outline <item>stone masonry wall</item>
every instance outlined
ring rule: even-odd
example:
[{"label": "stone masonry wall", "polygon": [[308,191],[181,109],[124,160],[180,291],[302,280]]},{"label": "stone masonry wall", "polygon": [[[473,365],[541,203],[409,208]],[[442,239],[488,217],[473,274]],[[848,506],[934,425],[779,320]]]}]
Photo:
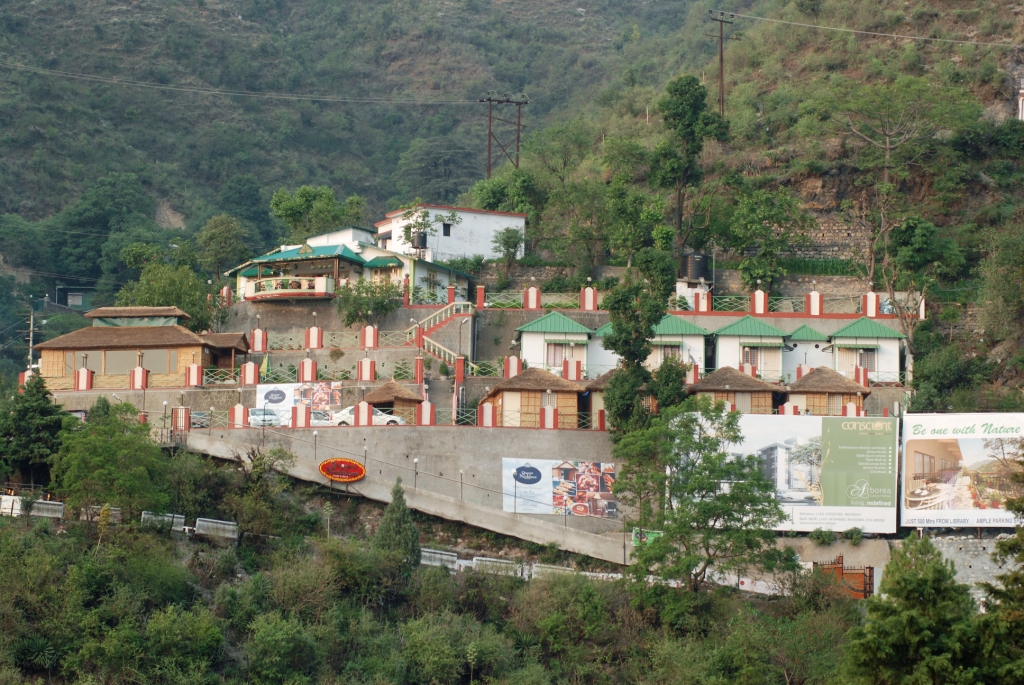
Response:
[{"label": "stone masonry wall", "polygon": [[[791,297],[804,296],[815,288],[826,297],[841,297],[861,295],[869,291],[866,278],[853,276],[789,275],[779,280],[772,294]],[[715,270],[715,284],[714,293],[719,295],[732,294],[746,294],[747,290],[744,286],[738,270],[726,269]]]}]

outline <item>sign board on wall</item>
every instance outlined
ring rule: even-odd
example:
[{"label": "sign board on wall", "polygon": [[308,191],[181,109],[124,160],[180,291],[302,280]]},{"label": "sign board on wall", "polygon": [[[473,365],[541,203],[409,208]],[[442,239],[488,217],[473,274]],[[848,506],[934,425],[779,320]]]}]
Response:
[{"label": "sign board on wall", "polygon": [[871,533],[894,533],[896,529],[898,431],[896,418],[874,418],[756,415],[745,414],[739,419],[743,442],[728,449],[732,454],[757,456],[762,462],[765,476],[776,485],[777,497],[788,519],[778,530],[809,531],[819,528],[840,531],[855,527]]},{"label": "sign board on wall", "polygon": [[1017,460],[1024,446],[1024,414],[989,414],[909,414],[904,417],[903,446],[902,525],[916,527],[1012,527],[1020,523],[1005,508],[1006,499],[1024,496],[1024,488],[1012,480],[1011,475],[1020,470]]},{"label": "sign board on wall", "polygon": [[291,421],[291,410],[293,406],[308,405],[314,410],[335,411],[342,409],[342,382],[315,382],[311,383],[261,384],[257,386],[256,404],[254,408],[271,410],[276,414],[281,426],[289,426]]},{"label": "sign board on wall", "polygon": [[590,516],[613,518],[618,517],[618,507],[612,492],[616,477],[614,464],[606,463],[577,461],[533,460],[502,458],[503,510],[509,512],[566,516]]}]

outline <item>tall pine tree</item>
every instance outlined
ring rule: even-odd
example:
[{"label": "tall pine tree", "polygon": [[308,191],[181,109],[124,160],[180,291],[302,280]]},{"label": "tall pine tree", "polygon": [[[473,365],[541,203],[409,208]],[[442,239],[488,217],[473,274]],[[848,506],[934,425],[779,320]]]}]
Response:
[{"label": "tall pine tree", "polygon": [[383,518],[376,532],[372,545],[374,549],[399,554],[403,562],[411,570],[420,564],[421,554],[419,542],[419,532],[412,519],[411,513],[407,506],[401,484],[401,478],[398,478],[391,492],[392,500],[387,507]]},{"label": "tall pine tree", "polygon": [[16,395],[8,402],[7,410],[0,413],[0,469],[5,477],[17,474],[24,480],[39,484],[49,483],[49,461],[60,450],[59,435],[64,419],[71,416],[55,404],[41,376],[35,374],[26,382],[23,392]]},{"label": "tall pine tree", "polygon": [[846,665],[848,682],[882,685],[929,683],[973,683],[981,681],[978,663],[981,659],[974,602],[966,585],[956,582],[953,563],[945,560],[928,539],[909,538],[893,553],[879,588],[879,594],[866,600],[866,618],[863,625],[851,631]]}]

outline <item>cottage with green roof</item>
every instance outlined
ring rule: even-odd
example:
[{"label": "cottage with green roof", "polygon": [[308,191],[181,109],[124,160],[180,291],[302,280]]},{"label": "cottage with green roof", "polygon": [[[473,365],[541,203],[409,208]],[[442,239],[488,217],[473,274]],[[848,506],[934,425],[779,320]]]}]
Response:
[{"label": "cottage with green roof", "polygon": [[854,378],[856,368],[866,369],[869,381],[873,383],[901,383],[901,360],[904,334],[878,321],[866,317],[862,317],[841,328],[830,337],[833,348],[833,369],[850,378]]},{"label": "cottage with green roof", "polygon": [[748,315],[715,331],[716,368],[721,369],[727,367],[742,369],[744,364],[752,367],[755,374],[768,381],[775,382],[780,380],[783,372],[782,355],[786,333],[754,317]]},{"label": "cottage with green roof", "polygon": [[[698,370],[704,368],[705,336],[710,335],[707,330],[690,322],[679,316],[667,314],[655,327],[655,336],[651,343],[652,351],[645,363],[646,367],[652,370],[656,369],[667,359],[677,359],[683,363],[694,364]],[[595,331],[587,353],[590,361],[589,377],[593,378],[619,365],[620,359],[618,355],[603,348],[603,340],[612,330],[612,324],[608,323]]]},{"label": "cottage with green roof", "polygon": [[374,230],[352,226],[309,238],[303,245],[283,245],[269,253],[252,259],[226,272],[227,276],[235,275],[236,291],[243,300],[293,299],[315,297],[332,297],[336,289],[361,278],[376,282],[389,281],[402,285],[407,277],[411,286],[413,303],[447,302],[447,285],[455,284],[457,298],[464,300],[468,295],[469,275],[412,255],[392,253],[377,246]]},{"label": "cottage with green roof", "polygon": [[829,342],[828,336],[807,325],[802,325],[787,335],[785,341],[786,345],[782,350],[783,373],[784,382],[791,382],[797,378],[797,368],[802,365],[807,368],[833,367],[832,347]]},{"label": "cottage with green roof", "polygon": [[585,373],[588,367],[588,346],[593,330],[575,321],[558,311],[553,311],[516,329],[520,334],[520,354],[523,361],[531,368],[538,368],[561,374],[567,362],[575,367],[577,361],[579,370]]}]

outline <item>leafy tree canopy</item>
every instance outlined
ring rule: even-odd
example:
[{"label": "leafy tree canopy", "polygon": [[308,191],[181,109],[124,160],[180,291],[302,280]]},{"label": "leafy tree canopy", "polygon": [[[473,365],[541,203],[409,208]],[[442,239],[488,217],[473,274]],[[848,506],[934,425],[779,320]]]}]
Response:
[{"label": "leafy tree canopy", "polygon": [[361,278],[354,283],[350,282],[344,287],[337,290],[335,294],[335,303],[339,313],[343,316],[346,327],[358,323],[377,326],[384,317],[400,308],[403,302],[403,287],[388,280],[370,281]]},{"label": "leafy tree canopy", "polygon": [[116,301],[118,306],[176,306],[186,312],[192,318],[185,323],[189,329],[198,332],[210,329],[218,314],[217,307],[213,300],[207,297],[211,292],[211,287],[206,283],[188,266],[175,266],[161,262],[150,262],[142,270],[139,280],[128,284],[118,293]]}]

